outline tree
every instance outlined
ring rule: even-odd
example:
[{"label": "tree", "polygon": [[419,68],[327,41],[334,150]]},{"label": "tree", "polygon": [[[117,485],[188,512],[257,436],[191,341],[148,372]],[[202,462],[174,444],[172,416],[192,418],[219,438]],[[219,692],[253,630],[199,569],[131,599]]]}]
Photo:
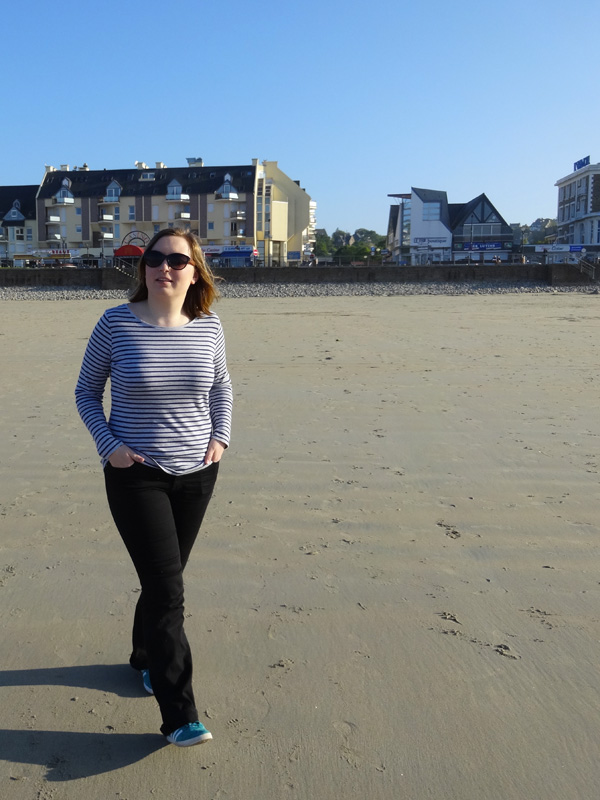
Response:
[{"label": "tree", "polygon": [[334,254],[335,257],[343,259],[347,261],[358,261],[365,260],[370,256],[371,252],[370,246],[364,243],[358,243],[351,245],[345,245],[337,249]]},{"label": "tree", "polygon": [[355,243],[363,243],[368,245],[381,248],[385,247],[386,237],[377,233],[376,231],[363,228],[358,228],[354,234],[354,239]]},{"label": "tree", "polygon": [[337,228],[333,233],[331,237],[331,241],[334,248],[339,248],[347,245],[351,237],[349,233]]},{"label": "tree", "polygon": [[331,237],[328,236],[326,231],[324,230],[316,233],[316,238],[314,250],[314,255],[317,257],[324,257],[330,255],[333,249],[332,244]]}]

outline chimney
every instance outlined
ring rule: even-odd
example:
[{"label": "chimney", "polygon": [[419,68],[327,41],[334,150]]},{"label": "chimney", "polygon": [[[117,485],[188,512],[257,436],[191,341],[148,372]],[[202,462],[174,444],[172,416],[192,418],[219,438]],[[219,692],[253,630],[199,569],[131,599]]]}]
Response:
[{"label": "chimney", "polygon": [[166,168],[166,164],[164,162],[160,161],[156,161],[155,163],[155,167],[157,170]]},{"label": "chimney", "polygon": [[62,171],[66,171],[67,173],[70,169],[68,164],[61,164],[60,169]]},{"label": "chimney", "polygon": [[136,161],[135,164],[138,170],[143,170],[148,169],[147,165],[142,161]]},{"label": "chimney", "polygon": [[198,167],[202,167],[204,166],[203,159],[200,157],[187,157],[188,166],[193,167],[193,166]]}]

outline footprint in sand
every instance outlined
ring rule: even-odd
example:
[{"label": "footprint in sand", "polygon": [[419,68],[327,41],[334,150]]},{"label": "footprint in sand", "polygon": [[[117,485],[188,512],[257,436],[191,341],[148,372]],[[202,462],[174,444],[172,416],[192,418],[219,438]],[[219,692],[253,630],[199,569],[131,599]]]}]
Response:
[{"label": "footprint in sand", "polygon": [[362,765],[362,760],[359,751],[350,746],[351,741],[356,735],[358,731],[358,727],[355,723],[348,721],[339,721],[334,723],[334,728],[342,737],[343,743],[340,749],[343,758],[351,767],[358,768]]}]

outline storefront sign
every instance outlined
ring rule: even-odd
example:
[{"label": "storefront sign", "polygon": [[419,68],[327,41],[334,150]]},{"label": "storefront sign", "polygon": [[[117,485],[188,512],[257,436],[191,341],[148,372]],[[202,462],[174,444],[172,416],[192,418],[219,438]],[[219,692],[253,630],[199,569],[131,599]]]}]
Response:
[{"label": "storefront sign", "polygon": [[224,258],[249,258],[253,256],[258,256],[258,250],[251,245],[232,245],[228,246],[202,246],[201,249],[206,256],[216,257],[220,256]]},{"label": "storefront sign", "polygon": [[450,247],[450,241],[449,237],[413,237],[412,241],[413,245],[425,245],[441,247]]},{"label": "storefront sign", "polygon": [[555,252],[580,252],[584,249],[583,245],[555,244],[551,244],[547,245],[535,245],[535,253],[542,253],[546,252],[550,253]]},{"label": "storefront sign", "polygon": [[[503,242],[465,242],[462,249],[467,250],[477,251],[488,250],[499,250],[503,249]],[[505,249],[509,249],[510,245],[507,244]]]}]

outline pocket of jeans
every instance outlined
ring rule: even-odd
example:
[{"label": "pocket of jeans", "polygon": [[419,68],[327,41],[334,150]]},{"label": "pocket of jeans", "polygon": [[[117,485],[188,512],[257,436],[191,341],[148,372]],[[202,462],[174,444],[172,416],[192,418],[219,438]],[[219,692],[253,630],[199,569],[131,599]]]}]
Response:
[{"label": "pocket of jeans", "polygon": [[213,462],[212,464],[197,472],[196,475],[200,490],[202,494],[208,494],[212,492],[216,483],[219,467],[219,462]]}]

